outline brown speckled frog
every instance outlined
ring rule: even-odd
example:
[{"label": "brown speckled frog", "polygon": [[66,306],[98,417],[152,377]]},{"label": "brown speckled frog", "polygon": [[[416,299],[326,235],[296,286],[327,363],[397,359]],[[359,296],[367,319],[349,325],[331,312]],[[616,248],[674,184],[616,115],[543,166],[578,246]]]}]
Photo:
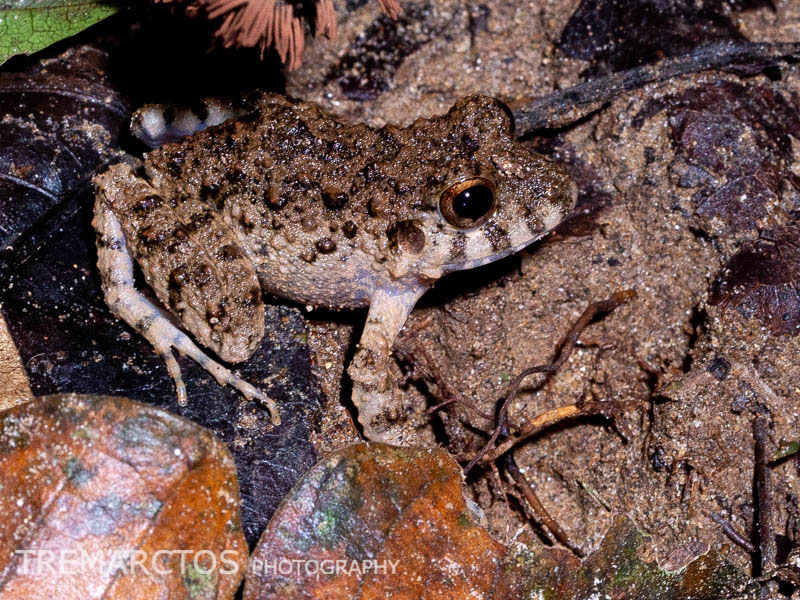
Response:
[{"label": "brown speckled frog", "polygon": [[164,145],[146,155],[143,174],[119,163],[96,178],[95,226],[98,233],[99,264],[106,300],[114,312],[148,339],[165,360],[183,403],[186,393],[172,349],[194,358],[220,381],[266,403],[277,423],[278,409],[266,395],[208,357],[163,312],[133,288],[133,258],[160,300],[195,338],[224,361],[234,363],[249,358],[265,332],[261,290],[302,303],[328,307],[369,307],[366,325],[348,372],[353,382],[353,398],[366,438],[396,444],[411,442],[413,433],[392,401],[389,361],[393,343],[417,300],[438,279],[449,272],[477,267],[522,249],[557,225],[573,207],[577,188],[561,168],[514,140],[507,111],[493,98],[476,96],[460,99],[445,116],[418,120],[406,128],[388,125],[380,129],[344,122],[312,104],[292,101],[278,95],[261,94],[248,115],[201,131],[181,142]]}]

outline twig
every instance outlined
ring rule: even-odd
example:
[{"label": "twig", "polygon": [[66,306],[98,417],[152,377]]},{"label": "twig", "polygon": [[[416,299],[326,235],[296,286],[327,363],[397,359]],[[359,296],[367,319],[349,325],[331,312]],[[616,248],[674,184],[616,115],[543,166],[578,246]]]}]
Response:
[{"label": "twig", "polygon": [[532,528],[546,546],[550,547],[556,545],[556,540],[553,539],[551,534],[538,522],[530,507],[521,494],[513,485],[513,481],[507,481],[507,495],[515,499],[529,521]]},{"label": "twig", "polygon": [[712,519],[720,526],[724,534],[734,543],[752,555],[755,554],[758,550],[757,546],[737,532],[732,525],[719,514],[713,511],[711,514]]},{"label": "twig", "polygon": [[564,406],[541,413],[526,423],[516,435],[509,437],[490,451],[485,452],[476,457],[479,463],[485,464],[495,460],[521,442],[539,433],[545,429],[559,423],[576,418],[597,415],[602,415],[616,422],[617,415],[627,409],[638,407],[639,403],[635,401],[617,402],[595,401],[581,404],[573,404]]},{"label": "twig", "polygon": [[592,486],[581,480],[577,480],[579,485],[583,488],[585,492],[603,508],[610,513],[614,512],[612,508]]},{"label": "twig", "polygon": [[754,472],[755,488],[758,504],[758,525],[756,530],[761,561],[761,573],[765,572],[776,564],[777,547],[772,528],[772,499],[771,488],[767,463],[767,419],[761,416],[756,418],[754,422],[755,456]]},{"label": "twig", "polygon": [[561,528],[555,520],[551,517],[538,498],[529,483],[519,469],[515,461],[512,453],[508,453],[505,459],[505,467],[520,490],[528,506],[536,519],[545,526],[562,545],[567,548],[580,558],[586,556],[580,548],[571,543],[565,532]]},{"label": "twig", "polygon": [[732,525],[717,513],[711,513],[712,519],[719,525],[726,536],[752,556],[754,575],[765,581],[780,576],[781,565],[777,565],[777,545],[773,529],[772,492],[767,459],[768,429],[768,419],[759,415],[753,422],[754,452],[754,469],[753,482],[757,505],[754,533],[755,543],[746,539],[734,529]]},{"label": "twig", "polygon": [[[460,398],[450,398],[450,399],[443,401],[440,403],[429,408],[425,411],[425,415],[429,416],[441,409],[449,405],[460,401]],[[484,416],[484,415],[481,410],[481,415]],[[486,416],[488,419],[488,415],[485,415]]]},{"label": "twig", "polygon": [[[593,303],[586,308],[558,349],[558,357],[552,364],[535,366],[524,370],[513,380],[509,387],[509,392],[502,401],[497,421],[499,424],[504,418],[510,403],[515,398],[522,382],[527,376],[537,373],[554,373],[568,359],[580,334],[596,315],[610,311],[631,299],[636,297],[635,290],[624,290],[614,294],[611,298]],[[485,445],[472,459],[463,471],[467,473],[479,462],[487,462],[482,460],[498,439],[500,432],[500,425],[498,425]],[[577,405],[570,405],[555,410],[555,422],[575,416],[586,408]],[[505,451],[524,438],[517,436],[508,439],[513,441]],[[494,459],[503,453],[492,453]],[[601,403],[607,407],[609,403]],[[509,442],[505,441],[503,447]]]},{"label": "twig", "polygon": [[800,43],[776,43],[736,42],[726,41],[703,45],[684,55],[663,60],[656,64],[637,67],[574,86],[562,91],[553,93],[512,111],[514,118],[516,136],[522,136],[537,129],[560,127],[571,123],[593,112],[623,93],[640,88],[650,83],[662,82],[675,77],[692,73],[738,66],[758,66],[758,70],[800,57]]},{"label": "twig", "polygon": [[653,390],[657,390],[661,388],[663,384],[663,375],[661,371],[654,367],[641,357],[637,357],[637,364],[650,378],[652,382],[651,387]]},{"label": "twig", "polygon": [[506,402],[511,401],[515,397],[522,382],[527,376],[537,373],[552,373],[559,369],[571,354],[580,334],[597,314],[610,312],[622,304],[636,297],[635,290],[630,289],[615,293],[611,298],[593,303],[587,307],[571,329],[567,337],[560,346],[558,359],[551,364],[531,367],[522,371],[511,384],[511,390]]},{"label": "twig", "polygon": [[506,490],[506,486],[504,486],[499,470],[496,464],[492,464],[492,471],[495,482],[494,484],[498,486],[498,490],[502,493],[504,502],[506,506],[506,509],[510,511],[510,505],[508,499],[508,495]]}]

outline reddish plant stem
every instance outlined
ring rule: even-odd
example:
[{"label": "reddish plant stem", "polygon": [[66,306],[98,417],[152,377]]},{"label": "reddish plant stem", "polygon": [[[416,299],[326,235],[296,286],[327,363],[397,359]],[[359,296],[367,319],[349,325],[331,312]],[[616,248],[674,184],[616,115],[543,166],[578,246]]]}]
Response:
[{"label": "reddish plant stem", "polygon": [[511,476],[521,493],[535,518],[549,530],[552,534],[563,546],[567,548],[580,558],[585,556],[582,550],[571,542],[566,534],[556,521],[552,518],[540,501],[529,483],[519,469],[511,453],[506,456],[505,466],[506,470]]}]

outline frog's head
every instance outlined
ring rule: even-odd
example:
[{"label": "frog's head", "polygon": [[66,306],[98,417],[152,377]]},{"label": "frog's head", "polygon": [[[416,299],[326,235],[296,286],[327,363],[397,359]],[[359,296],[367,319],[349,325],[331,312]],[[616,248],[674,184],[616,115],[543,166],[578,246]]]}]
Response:
[{"label": "frog's head", "polygon": [[497,100],[482,95],[460,99],[447,114],[437,119],[416,121],[412,127],[420,138],[430,131],[430,138],[446,142],[427,145],[428,172],[436,172],[436,178],[427,177],[425,189],[419,190],[427,210],[418,211],[414,219],[397,223],[391,232],[398,257],[409,274],[435,279],[441,274],[481,266],[518,251],[543,236],[563,220],[573,208],[577,194],[577,187],[562,167],[535,153],[514,138],[507,109]]}]

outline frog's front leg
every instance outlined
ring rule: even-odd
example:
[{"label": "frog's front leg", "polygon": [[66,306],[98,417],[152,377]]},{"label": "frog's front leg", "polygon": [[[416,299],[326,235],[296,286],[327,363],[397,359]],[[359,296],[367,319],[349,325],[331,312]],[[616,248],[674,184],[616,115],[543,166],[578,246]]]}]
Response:
[{"label": "frog's front leg", "polygon": [[[132,251],[122,223],[108,204],[123,197],[139,204],[139,217],[151,205],[150,212],[157,209],[161,200],[145,182],[134,177],[127,167],[119,165],[98,178],[99,192],[96,199],[94,225],[97,235],[98,263],[105,299],[112,311],[149,341],[165,361],[168,371],[175,382],[179,404],[186,405],[186,389],[172,351],[176,350],[196,361],[222,385],[231,385],[249,399],[256,398],[267,407],[275,424],[281,423],[277,407],[271,398],[209,357],[183,332],[175,326],[167,314],[135,289],[134,283]],[[170,304],[185,313],[197,313],[203,303],[174,287],[175,269],[169,284],[157,285],[146,272],[146,276],[158,293],[160,287],[172,286]],[[230,331],[214,336],[217,351],[236,358],[235,350],[241,345]],[[208,334],[209,325],[190,319],[186,323],[192,324],[196,335]],[[148,225],[146,219],[136,223],[137,227],[151,228],[150,234],[159,239],[152,224]],[[212,274],[204,269],[191,268],[189,272],[210,278]],[[191,244],[196,231],[181,236],[183,244]],[[159,217],[161,222],[170,227],[181,227],[179,218],[175,224]],[[221,305],[230,305],[233,301],[225,295]],[[182,261],[179,269],[186,270],[191,265]],[[180,257],[179,249],[173,247],[172,254]],[[224,230],[213,237],[224,239]],[[226,316],[218,312],[217,321]],[[196,249],[191,250],[190,255],[197,255]],[[161,259],[161,267],[168,263]],[[257,308],[261,307],[259,294]],[[251,305],[252,298],[245,303]],[[229,254],[233,249],[226,247]]]},{"label": "frog's front leg", "polygon": [[415,304],[428,287],[418,284],[398,285],[380,288],[373,293],[365,326],[354,357],[348,371],[353,383],[352,399],[358,411],[358,418],[368,439],[396,445],[407,445],[412,434],[410,426],[402,421],[401,408],[393,403],[390,366],[390,361],[393,344]]}]

